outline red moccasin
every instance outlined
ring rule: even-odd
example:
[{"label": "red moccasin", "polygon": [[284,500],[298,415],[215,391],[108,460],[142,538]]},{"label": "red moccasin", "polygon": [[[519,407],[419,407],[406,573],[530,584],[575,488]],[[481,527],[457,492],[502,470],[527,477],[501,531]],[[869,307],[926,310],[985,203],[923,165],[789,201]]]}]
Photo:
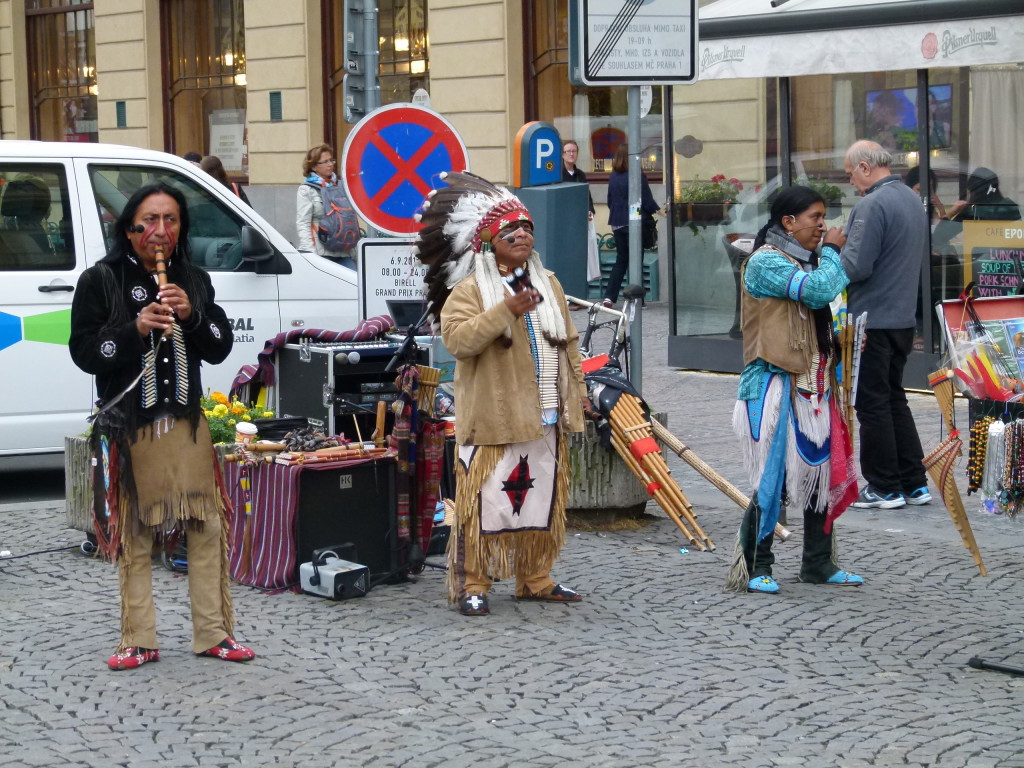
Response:
[{"label": "red moccasin", "polygon": [[137,668],[151,661],[159,661],[159,651],[156,649],[148,649],[137,647],[129,647],[117,652],[108,659],[108,667],[112,670],[118,671]]},{"label": "red moccasin", "polygon": [[227,637],[220,644],[196,655],[208,656],[225,660],[238,662],[247,661],[254,659],[256,655],[253,650],[236,642],[233,638]]}]

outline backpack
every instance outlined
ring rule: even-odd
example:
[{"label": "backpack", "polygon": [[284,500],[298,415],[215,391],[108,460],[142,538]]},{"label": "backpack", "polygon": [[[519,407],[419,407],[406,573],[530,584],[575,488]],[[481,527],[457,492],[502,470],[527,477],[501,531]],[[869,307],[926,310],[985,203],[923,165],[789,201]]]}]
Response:
[{"label": "backpack", "polygon": [[320,186],[309,182],[304,182],[320,192],[324,209],[324,216],[317,228],[316,235],[325,249],[334,252],[348,251],[356,245],[360,237],[360,232],[357,217],[341,185]]}]

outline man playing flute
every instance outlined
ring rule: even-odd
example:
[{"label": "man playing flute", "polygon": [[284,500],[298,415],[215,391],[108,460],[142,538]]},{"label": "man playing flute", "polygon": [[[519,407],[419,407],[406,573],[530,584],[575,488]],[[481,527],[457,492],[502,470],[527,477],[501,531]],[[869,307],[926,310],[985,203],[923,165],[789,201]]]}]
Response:
[{"label": "man playing flute", "polygon": [[233,661],[250,661],[256,654],[233,639],[233,611],[228,582],[228,544],[224,497],[219,486],[209,429],[201,408],[200,362],[219,363],[230,354],[234,334],[224,311],[216,304],[210,277],[192,262],[188,239],[189,217],[184,195],[174,187],[159,183],[142,187],[131,196],[114,226],[113,244],[107,255],[81,275],[74,295],[69,346],[73,360],[83,371],[95,375],[100,408],[95,418],[92,437],[95,458],[96,530],[101,555],[118,563],[121,601],[121,640],[107,664],[113,670],[131,669],[159,659],[152,581],[152,552],[154,537],[171,541],[187,532],[189,589],[193,623],[192,649],[195,654]]}]

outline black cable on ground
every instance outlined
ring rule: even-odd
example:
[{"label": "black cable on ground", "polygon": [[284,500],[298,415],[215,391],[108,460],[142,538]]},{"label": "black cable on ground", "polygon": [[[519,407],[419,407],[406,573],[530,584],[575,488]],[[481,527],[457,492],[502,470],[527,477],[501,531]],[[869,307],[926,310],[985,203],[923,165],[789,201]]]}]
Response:
[{"label": "black cable on ground", "polygon": [[68,545],[56,548],[43,550],[17,555],[9,555],[4,557],[0,557],[0,563],[12,560],[30,557],[38,555],[64,551],[67,550],[76,550],[80,548],[80,545]]}]

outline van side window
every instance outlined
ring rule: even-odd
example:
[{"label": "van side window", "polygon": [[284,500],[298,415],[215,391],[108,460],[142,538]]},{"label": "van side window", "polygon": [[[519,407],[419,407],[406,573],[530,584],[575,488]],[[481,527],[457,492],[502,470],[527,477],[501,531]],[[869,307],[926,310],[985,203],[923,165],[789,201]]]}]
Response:
[{"label": "van side window", "polygon": [[70,270],[74,268],[76,259],[66,173],[63,164],[13,163],[0,160],[0,271]]},{"label": "van side window", "polygon": [[242,261],[242,250],[240,234],[243,223],[230,209],[206,189],[191,179],[172,170],[146,166],[126,166],[90,165],[90,178],[103,227],[105,241],[108,249],[113,245],[113,226],[131,195],[142,186],[161,181],[180,190],[186,198],[190,224],[189,240],[193,262],[208,271],[252,271],[252,263]]}]

